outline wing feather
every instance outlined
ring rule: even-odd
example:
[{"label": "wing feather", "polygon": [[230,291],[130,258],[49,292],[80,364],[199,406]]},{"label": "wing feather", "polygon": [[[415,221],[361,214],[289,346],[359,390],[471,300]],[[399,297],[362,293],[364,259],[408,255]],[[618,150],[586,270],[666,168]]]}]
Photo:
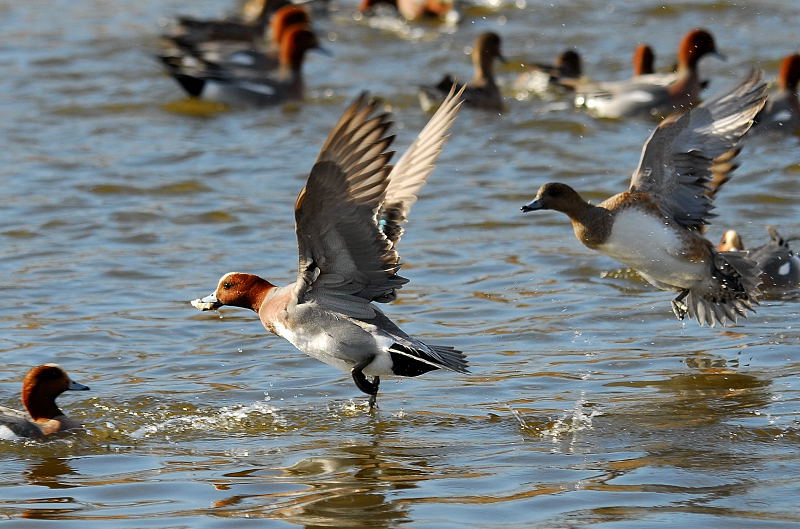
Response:
[{"label": "wing feather", "polygon": [[389,162],[394,153],[388,150],[394,138],[388,131],[392,124],[391,115],[377,112],[378,104],[365,94],[360,95],[345,112],[325,142],[306,183],[295,203],[296,230],[299,249],[299,262],[296,292],[298,302],[314,300],[348,316],[365,319],[375,317],[375,310],[370,306],[371,301],[385,302],[394,299],[395,291],[408,281],[397,274],[401,265],[395,246],[397,240],[386,233],[383,219],[388,206],[402,212],[402,221],[416,197],[417,192],[433,168],[433,163],[440,152],[458,108],[458,95],[452,92],[393,170]]},{"label": "wing feather", "polygon": [[722,175],[727,182],[728,174],[736,167],[730,160],[738,153],[740,140],[753,124],[753,119],[764,104],[766,96],[766,85],[761,79],[761,73],[754,70],[746,80],[733,89],[708,100],[684,115],[667,117],[655,130],[644,146],[638,167],[631,178],[630,191],[655,194],[675,220],[686,227],[697,228],[705,224],[711,216],[715,191],[708,192],[712,177]]},{"label": "wing feather", "polygon": [[453,84],[448,95],[412,144],[400,158],[389,176],[389,181],[384,202],[379,213],[379,221],[385,234],[395,245],[403,234],[402,226],[411,208],[417,199],[417,194],[435,167],[435,163],[443,148],[461,105],[465,86],[457,90]]}]

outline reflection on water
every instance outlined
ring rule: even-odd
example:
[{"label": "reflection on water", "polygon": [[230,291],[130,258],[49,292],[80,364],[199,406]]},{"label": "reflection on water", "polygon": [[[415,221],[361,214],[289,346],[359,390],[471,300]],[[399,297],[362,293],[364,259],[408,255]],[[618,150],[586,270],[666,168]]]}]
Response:
[{"label": "reflection on water", "polygon": [[[578,245],[568,224],[554,214],[525,218],[518,209],[544,181],[563,181],[583,190],[594,202],[624,188],[654,122],[598,120],[571,110],[567,101],[509,97],[504,115],[464,111],[413,213],[400,248],[410,282],[384,311],[411,333],[465,350],[473,368],[469,377],[437,372],[413,380],[383,381],[378,411],[372,415],[348,376],[295,352],[287,343],[266,334],[252,314],[233,309],[201,315],[187,304],[227,269],[258,272],[280,284],[297,274],[291,206],[328,131],[348,101],[363,88],[380,95],[397,117],[398,145],[406,145],[428,118],[417,108],[415,85],[444,73],[470,78],[469,49],[477,32],[498,30],[510,62],[498,71],[501,82],[510,84],[523,62],[546,61],[570,45],[581,51],[588,76],[602,81],[627,75],[632,47],[647,41],[669,65],[681,33],[701,24],[713,31],[729,62],[700,62],[714,92],[739,81],[754,64],[771,74],[796,40],[797,5],[781,0],[765,5],[683,2],[486,3],[461,9],[462,23],[442,28],[354,19],[350,2],[314,22],[335,56],[310,56],[306,67],[309,96],[302,104],[267,110],[232,109],[186,101],[150,58],[161,19],[178,12],[215,16],[230,8],[228,0],[109,2],[77,0],[62,4],[0,1],[6,46],[0,50],[4,67],[2,197],[0,268],[5,303],[0,304],[0,404],[17,407],[20,379],[31,365],[56,361],[94,391],[60,398],[61,409],[87,426],[44,443],[0,441],[0,520],[36,528],[48,519],[65,528],[415,527],[458,528],[798,527],[797,490],[800,483],[797,294],[767,295],[756,313],[736,327],[707,329],[673,319],[665,292],[655,291],[633,272]],[[797,138],[753,137],[743,149],[736,172],[718,198],[710,240],[735,227],[746,240],[763,241],[768,223],[783,233],[798,233]]]},{"label": "reflection on water", "polygon": [[26,479],[30,485],[46,487],[52,489],[60,489],[71,488],[77,486],[66,482],[68,477],[77,474],[65,459],[56,457],[44,457],[33,464],[25,474]]}]

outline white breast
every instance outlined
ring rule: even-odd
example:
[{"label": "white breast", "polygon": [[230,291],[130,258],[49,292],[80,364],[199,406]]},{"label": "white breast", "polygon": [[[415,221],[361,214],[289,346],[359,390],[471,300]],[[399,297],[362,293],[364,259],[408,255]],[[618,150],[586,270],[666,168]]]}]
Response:
[{"label": "white breast", "polygon": [[[680,234],[665,221],[634,208],[628,208],[618,213],[615,218],[610,236],[604,244],[600,245],[597,249],[643,274],[650,281],[654,280],[674,287],[689,288],[705,277],[707,265],[703,263],[691,262],[684,259],[685,252]],[[664,286],[655,284],[661,288]]]}]

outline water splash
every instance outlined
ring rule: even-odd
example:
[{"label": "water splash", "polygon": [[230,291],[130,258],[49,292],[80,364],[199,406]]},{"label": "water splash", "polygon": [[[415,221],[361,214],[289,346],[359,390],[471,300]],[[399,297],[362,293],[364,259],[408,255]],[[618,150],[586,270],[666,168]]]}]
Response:
[{"label": "water splash", "polygon": [[277,428],[285,428],[289,426],[288,421],[279,413],[279,409],[267,402],[271,399],[267,397],[262,401],[258,401],[248,405],[225,406],[216,411],[201,413],[196,413],[174,417],[141,426],[129,434],[132,439],[144,439],[165,432],[172,434],[200,430],[235,430],[250,426],[254,419],[260,423],[266,420]]}]

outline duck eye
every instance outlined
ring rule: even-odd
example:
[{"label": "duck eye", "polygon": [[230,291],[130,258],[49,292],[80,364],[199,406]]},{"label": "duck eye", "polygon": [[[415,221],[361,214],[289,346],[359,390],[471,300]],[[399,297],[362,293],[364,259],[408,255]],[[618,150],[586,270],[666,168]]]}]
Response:
[{"label": "duck eye", "polygon": [[232,287],[232,286],[231,282],[227,281],[223,283],[223,289],[228,290]]}]

